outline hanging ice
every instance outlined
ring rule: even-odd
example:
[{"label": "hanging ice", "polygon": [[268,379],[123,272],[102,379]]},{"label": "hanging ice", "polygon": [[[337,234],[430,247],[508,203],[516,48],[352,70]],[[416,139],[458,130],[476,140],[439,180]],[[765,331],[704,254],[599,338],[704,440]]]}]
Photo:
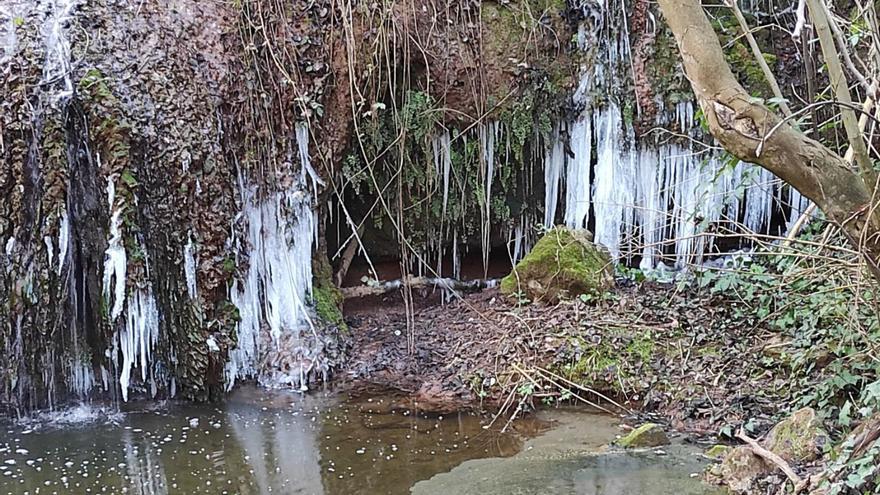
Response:
[{"label": "hanging ice", "polygon": [[555,220],[559,196],[560,183],[565,162],[564,143],[560,135],[559,125],[555,124],[545,150],[544,165],[545,191],[544,222],[544,226],[549,228],[555,224]]},{"label": "hanging ice", "polygon": [[[121,231],[121,220],[122,208],[120,207],[113,212],[110,222],[110,237],[105,254],[103,277],[103,290],[105,301],[113,303],[110,313],[111,321],[115,321],[122,312],[125,300],[127,259]],[[111,176],[108,180],[107,190],[109,207],[112,210],[115,197],[115,189]]]},{"label": "hanging ice", "polygon": [[451,141],[449,131],[444,129],[444,131],[436,136],[432,141],[432,145],[434,157],[435,170],[438,176],[442,175],[442,189],[443,193],[442,210],[442,216],[445,218],[447,208],[449,192],[449,186],[451,167]]},{"label": "hanging ice", "polygon": [[60,275],[62,271],[63,267],[66,262],[70,239],[69,236],[69,220],[66,208],[62,213],[59,225],[58,243],[59,255],[57,262],[57,274]]},{"label": "hanging ice", "polygon": [[[624,124],[619,107],[610,102],[606,107],[593,112],[592,126],[581,116],[571,124],[571,145],[574,157],[567,162],[565,212],[566,225],[575,228],[585,228],[589,219],[589,201],[593,201],[596,241],[607,248],[615,259],[640,255],[640,267],[647,270],[657,266],[663,256],[669,256],[671,247],[677,268],[701,263],[705,252],[713,250],[714,240],[705,231],[708,226],[726,224],[732,231],[742,214],[746,228],[758,232],[766,232],[770,225],[778,179],[765,170],[742,163],[733,167],[725,166],[715,153],[698,150],[677,142],[651,143],[644,139],[637,143],[629,126]],[[679,104],[657,124],[670,123],[687,133],[696,129],[692,103],[684,102]],[[595,180],[590,185],[591,140],[596,142]],[[544,176],[551,178],[557,165],[548,156]],[[746,188],[745,198],[737,194],[747,177],[754,177],[753,183]]]},{"label": "hanging ice", "polygon": [[57,90],[52,97],[53,103],[69,98],[73,93],[73,83],[71,79],[70,54],[70,48],[66,33],[67,26],[78,3],[78,0],[49,0],[46,22],[43,27],[43,33],[46,50],[46,58],[43,71],[42,85],[57,85]]},{"label": "hanging ice", "polygon": [[631,225],[634,205],[633,186],[635,179],[635,159],[631,150],[626,148],[627,138],[623,131],[620,109],[612,103],[606,108],[594,113],[594,131],[596,135],[597,158],[596,175],[593,197],[596,218],[595,237],[596,242],[606,247],[614,259],[620,258],[620,243],[625,228]]},{"label": "hanging ice", "polygon": [[[248,248],[248,269],[241,284],[236,283],[231,290],[232,301],[239,310],[240,320],[237,327],[238,341],[237,348],[231,352],[226,368],[227,387],[232,388],[236,379],[259,377],[258,363],[261,353],[267,352],[266,346],[278,346],[284,333],[295,340],[299,338],[301,330],[309,325],[306,302],[311,290],[311,269],[312,233],[315,227],[315,214],[311,208],[309,196],[298,190],[273,193],[264,200],[258,199],[256,188],[251,185],[244,190],[244,216],[248,224],[247,236]],[[264,338],[261,330],[265,321],[270,339]]]},{"label": "hanging ice", "polygon": [[295,135],[298,151],[298,156],[301,168],[301,178],[304,182],[307,176],[311,180],[313,193],[317,198],[318,190],[318,185],[325,186],[325,184],[318,175],[312,166],[309,153],[309,128],[307,124],[301,122],[296,125],[295,131]]},{"label": "hanging ice", "polygon": [[565,182],[566,191],[565,212],[565,225],[571,228],[586,228],[590,210],[591,188],[590,173],[592,154],[592,131],[590,114],[586,114],[577,119],[571,126],[570,136],[571,142],[571,148],[574,156],[568,163]]},{"label": "hanging ice", "polygon": [[148,369],[153,348],[158,340],[159,330],[159,316],[152,289],[148,287],[135,289],[127,301],[125,326],[117,333],[118,351],[122,353],[123,361],[121,367],[119,380],[124,401],[127,401],[132,369],[140,367],[142,382],[147,383]]}]

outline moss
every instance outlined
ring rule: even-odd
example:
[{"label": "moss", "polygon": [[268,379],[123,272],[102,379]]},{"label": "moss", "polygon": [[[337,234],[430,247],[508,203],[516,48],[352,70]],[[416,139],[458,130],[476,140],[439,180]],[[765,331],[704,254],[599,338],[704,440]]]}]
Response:
[{"label": "moss", "polygon": [[722,459],[731,449],[731,447],[726,445],[716,444],[705,451],[704,455],[712,459]]},{"label": "moss", "polygon": [[347,331],[342,310],[344,298],[341,292],[332,282],[332,268],[325,254],[319,253],[313,257],[313,280],[312,299],[317,315],[326,322],[337,326],[340,330]]},{"label": "moss", "polygon": [[653,423],[647,423],[637,428],[621,439],[617,443],[620,447],[627,448],[637,448],[654,447],[668,444],[669,440],[662,428],[658,425]]},{"label": "moss", "polygon": [[823,429],[820,421],[815,411],[811,408],[804,408],[795,412],[791,416],[774,426],[767,436],[766,445],[768,449],[790,462],[800,462],[813,460],[817,457],[828,442],[828,435]]},{"label": "moss", "polygon": [[645,332],[636,337],[627,345],[626,350],[627,354],[638,357],[643,363],[650,361],[653,354],[654,344],[653,338],[649,332]]},{"label": "moss", "polygon": [[561,227],[556,227],[547,232],[536,244],[530,253],[519,262],[512,272],[501,281],[501,291],[506,294],[526,293],[531,300],[553,301],[568,297],[575,297],[581,294],[588,294],[592,296],[601,296],[614,284],[610,269],[611,263],[609,255],[591,242],[591,236],[585,231],[576,231]]},{"label": "moss", "polygon": [[343,301],[342,293],[334,287],[317,287],[313,289],[312,296],[316,312],[322,319],[335,325],[342,329],[346,329],[344,318],[340,307]]},{"label": "moss", "polygon": [[[713,24],[719,36],[719,40],[726,48],[724,52],[727,61],[738,80],[750,93],[756,96],[766,98],[772,97],[772,92],[765,78],[763,73],[746,41],[740,38],[740,28],[738,22],[734,17],[725,14],[714,17]],[[768,34],[759,31],[754,34],[767,64],[772,67],[776,64],[777,58],[772,52],[769,39],[763,39]],[[746,19],[754,26],[753,19]]]}]

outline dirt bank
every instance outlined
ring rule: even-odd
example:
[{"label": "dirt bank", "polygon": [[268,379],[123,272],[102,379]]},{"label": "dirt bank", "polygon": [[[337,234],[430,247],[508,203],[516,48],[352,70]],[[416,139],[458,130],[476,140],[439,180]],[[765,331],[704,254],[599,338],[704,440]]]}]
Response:
[{"label": "dirt bank", "polygon": [[445,305],[430,303],[439,299],[438,294],[422,300],[412,316],[413,339],[408,338],[405,308],[391,297],[378,304],[351,306],[347,317],[352,333],[354,354],[342,376],[351,383],[380,385],[406,391],[423,408],[440,412],[464,408],[528,408],[568,400],[575,395],[600,404],[612,411],[666,416],[673,427],[699,434],[716,434],[726,425],[736,428],[749,419],[754,429],[769,427],[783,397],[787,368],[773,358],[775,336],[758,322],[736,317],[734,305],[658,283],[620,286],[608,299],[599,302],[569,301],[552,306],[520,305],[494,290],[468,295]]}]

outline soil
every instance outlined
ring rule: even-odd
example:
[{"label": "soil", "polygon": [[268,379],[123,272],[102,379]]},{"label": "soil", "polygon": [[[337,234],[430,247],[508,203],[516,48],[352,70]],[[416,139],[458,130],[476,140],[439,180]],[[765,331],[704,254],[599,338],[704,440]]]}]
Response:
[{"label": "soil", "polygon": [[[785,397],[787,368],[771,354],[775,337],[756,322],[736,317],[736,306],[695,293],[678,291],[673,286],[654,283],[623,284],[606,300],[596,304],[576,300],[553,305],[520,305],[493,289],[467,295],[444,305],[438,292],[417,299],[412,317],[413,339],[408,338],[406,310],[395,295],[356,304],[347,303],[346,316],[351,332],[353,354],[342,374],[350,384],[389,387],[407,393],[423,410],[494,409],[509,407],[513,397],[525,408],[567,400],[562,378],[601,393],[635,414],[665,419],[672,427],[700,435],[715,435],[726,424],[735,429],[749,419],[753,431],[767,430]],[[578,392],[581,397],[620,411],[598,395]],[[537,385],[528,398],[522,398],[517,389],[530,383]],[[558,378],[548,379],[548,371]]]}]

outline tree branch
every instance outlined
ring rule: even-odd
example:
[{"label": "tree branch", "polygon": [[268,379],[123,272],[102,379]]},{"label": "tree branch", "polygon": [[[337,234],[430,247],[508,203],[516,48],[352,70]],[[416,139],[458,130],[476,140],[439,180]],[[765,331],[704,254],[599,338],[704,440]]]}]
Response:
[{"label": "tree branch", "polygon": [[[790,184],[820,207],[830,219],[840,225],[851,239],[868,239],[867,243],[855,244],[865,255],[873,275],[880,281],[880,241],[873,235],[863,236],[863,230],[872,234],[880,232],[880,217],[872,204],[874,182],[866,183],[840,155],[783,122],[771,135],[769,130],[780,124],[780,118],[748,94],[735,78],[725,59],[718,37],[702,8],[700,0],[659,0],[659,5],[676,39],[686,73],[713,135],[724,148],[741,160],[760,165]],[[856,138],[852,143],[858,159],[859,143],[863,152],[866,148],[853,117]],[[850,116],[854,116],[851,102],[846,106],[840,102]],[[830,39],[830,29],[825,25],[826,36]],[[819,0],[807,0],[807,6]]]},{"label": "tree branch", "polygon": [[[829,75],[831,86],[837,100],[846,105],[853,103],[849,90],[846,78],[841,66],[840,59],[832,34],[831,21],[828,17],[826,9],[822,6],[822,0],[806,0],[813,24],[817,32]],[[852,148],[858,165],[865,183],[873,185],[876,181],[876,175],[873,169],[862,134],[859,130],[857,120],[853,111],[844,106],[841,110],[842,119],[849,143]]]},{"label": "tree branch", "polygon": [[724,0],[724,3],[730,7],[734,14],[748,42],[756,61],[761,69],[765,78],[769,85],[774,95],[779,101],[779,106],[783,113],[787,117],[791,115],[791,111],[783,95],[775,77],[767,63],[759,46],[751,31],[745,18],[737,4],[737,0]]}]

